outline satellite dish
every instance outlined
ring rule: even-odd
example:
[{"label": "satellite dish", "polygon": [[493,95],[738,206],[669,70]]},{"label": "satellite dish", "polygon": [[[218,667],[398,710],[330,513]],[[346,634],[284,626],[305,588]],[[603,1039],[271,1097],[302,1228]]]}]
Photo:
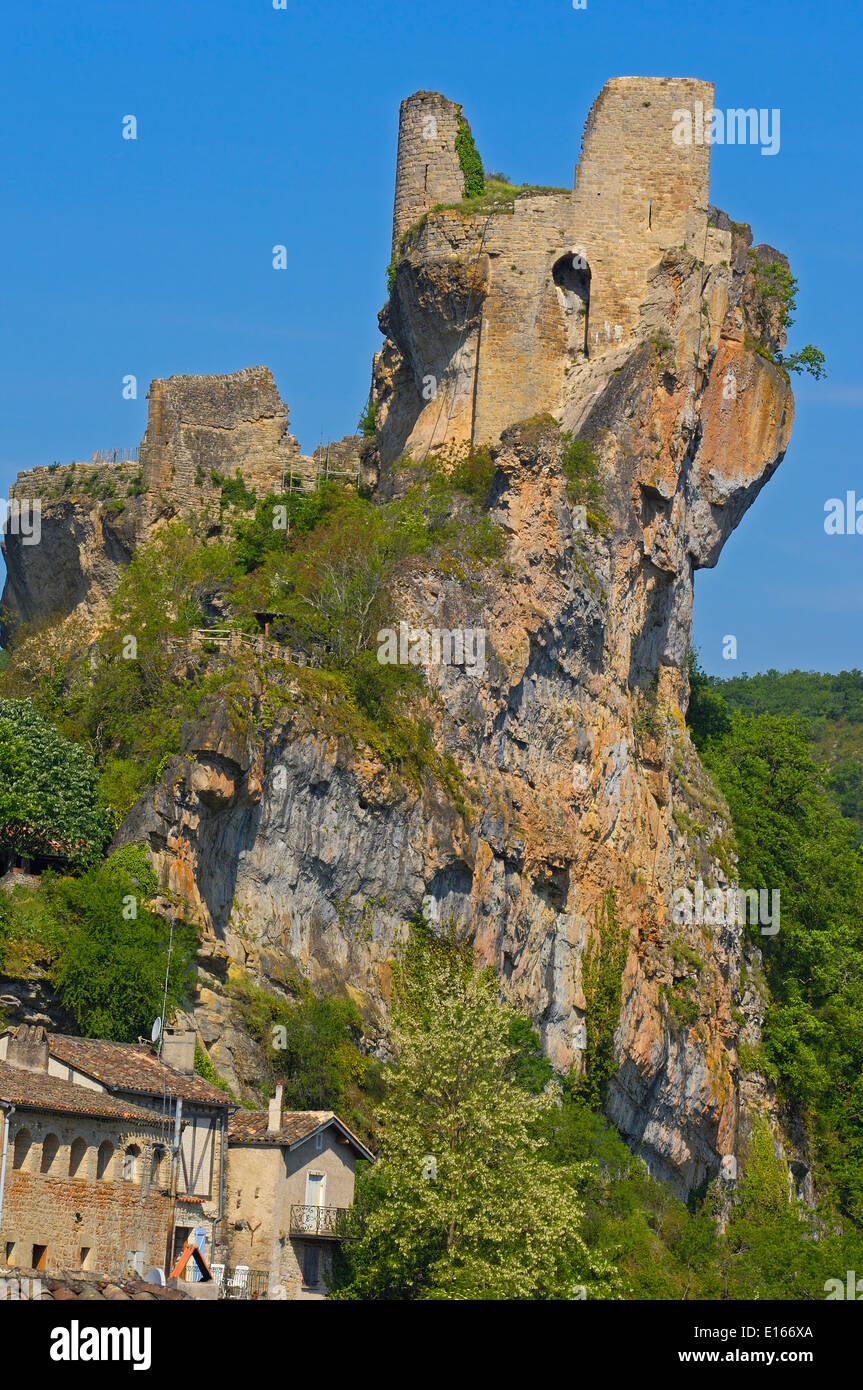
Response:
[{"label": "satellite dish", "polygon": [[155,1043],[160,1037],[162,1029],[162,1021],[161,1017],[157,1017],[153,1024],[151,1032],[151,1041]]}]

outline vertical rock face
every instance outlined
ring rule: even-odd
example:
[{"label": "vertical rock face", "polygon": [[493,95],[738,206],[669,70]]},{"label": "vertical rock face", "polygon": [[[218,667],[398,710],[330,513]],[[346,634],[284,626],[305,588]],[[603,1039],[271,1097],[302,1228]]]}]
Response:
[{"label": "vertical rock face", "polygon": [[[783,372],[745,345],[750,271],[678,252],[664,256],[649,279],[645,340],[597,366],[585,358],[561,414],[595,444],[609,519],[607,531],[582,530],[568,500],[561,435],[553,419],[541,417],[507,429],[496,446],[491,515],[506,535],[505,562],[466,582],[433,572],[403,583],[399,612],[416,628],[484,628],[488,663],[481,679],[455,667],[429,665],[425,676],[437,697],[434,742],[457,760],[465,779],[466,814],[431,784],[421,792],[395,783],[371,755],[351,748],[298,708],[277,718],[266,738],[241,745],[221,719],[189,735],[188,757],[170,766],[155,796],[143,800],[122,835],[148,839],[164,883],[188,902],[205,928],[214,960],[219,952],[277,988],[286,968],[300,970],[320,987],[346,987],[374,1019],[387,1004],[391,954],[407,920],[423,908],[436,920],[455,919],[473,939],[480,959],[497,967],[509,997],[534,1017],[549,1056],[561,1070],[581,1065],[595,1002],[586,991],[583,961],[611,889],[626,955],[608,1111],[639,1152],[683,1191],[714,1175],[736,1148],[745,1080],[738,1072],[736,1045],[757,1035],[758,995],[741,983],[742,937],[737,925],[676,924],[671,915],[673,892],[701,878],[717,888],[728,884],[727,821],[686,736],[683,716],[694,569],[715,563],[725,540],[780,460],[791,428],[792,398]],[[218,987],[209,981],[201,998],[201,1028],[223,1030]],[[218,1058],[230,1076],[236,1064],[229,1055]],[[732,372],[737,394],[722,393]]]}]

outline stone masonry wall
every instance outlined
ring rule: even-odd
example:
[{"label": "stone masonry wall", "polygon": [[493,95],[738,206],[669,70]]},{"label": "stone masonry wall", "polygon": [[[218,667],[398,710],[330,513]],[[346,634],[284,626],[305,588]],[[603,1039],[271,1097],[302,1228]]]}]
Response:
[{"label": "stone masonry wall", "polygon": [[587,118],[573,196],[572,234],[584,247],[591,270],[590,349],[615,341],[615,325],[620,325],[624,340],[635,327],[649,269],[659,261],[664,250],[689,241],[689,249],[699,255],[706,231],[709,194],[709,145],[676,145],[672,138],[674,110],[689,109],[700,99],[707,110],[712,106],[713,84],[691,78],[614,78],[604,85]]},{"label": "stone masonry wall", "polygon": [[18,473],[15,482],[9,489],[9,497],[20,500],[33,499],[50,500],[85,497],[94,498],[110,495],[120,498],[127,497],[129,488],[137,483],[141,467],[136,461],[98,464],[78,463],[56,467],[39,466]]},{"label": "stone masonry wall", "polygon": [[[116,1123],[77,1115],[61,1122],[57,1116],[43,1118],[20,1111],[11,1122],[11,1128],[0,1240],[0,1258],[7,1264],[31,1267],[34,1246],[46,1246],[45,1270],[80,1269],[82,1250],[89,1249],[86,1268],[119,1277],[125,1272],[130,1251],[143,1251],[144,1269],[164,1266],[171,1223],[172,1203],[166,1189],[140,1182],[151,1160],[152,1147],[162,1136],[157,1125],[150,1131],[129,1128],[122,1131]],[[133,1142],[139,1149],[137,1181],[124,1181],[121,1176],[122,1148]],[[13,1167],[14,1135],[25,1126],[34,1139],[22,1169]],[[96,1179],[98,1147],[107,1138],[115,1145],[115,1152],[104,1179]],[[44,1139],[51,1133],[59,1138],[60,1146],[47,1174],[40,1171]],[[71,1143],[80,1137],[88,1147],[74,1178],[69,1176]]]}]

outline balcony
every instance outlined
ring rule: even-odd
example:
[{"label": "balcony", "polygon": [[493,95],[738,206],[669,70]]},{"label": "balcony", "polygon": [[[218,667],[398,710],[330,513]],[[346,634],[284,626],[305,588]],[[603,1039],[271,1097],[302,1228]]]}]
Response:
[{"label": "balcony", "polygon": [[359,1239],[362,1234],[362,1220],[355,1208],[292,1204],[290,1211],[290,1238],[346,1240]]}]

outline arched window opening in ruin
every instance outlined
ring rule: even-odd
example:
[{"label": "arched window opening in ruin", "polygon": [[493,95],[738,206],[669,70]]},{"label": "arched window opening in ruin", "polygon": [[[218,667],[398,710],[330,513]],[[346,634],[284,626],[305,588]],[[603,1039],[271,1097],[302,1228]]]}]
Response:
[{"label": "arched window opening in ruin", "polygon": [[141,1152],[139,1147],[134,1144],[127,1146],[123,1154],[122,1173],[123,1181],[134,1182],[138,1180],[138,1164]]},{"label": "arched window opening in ruin", "polygon": [[41,1173],[50,1173],[57,1156],[60,1146],[60,1142],[57,1134],[49,1133],[45,1138],[43,1142],[41,1164]]},{"label": "arched window opening in ruin", "polygon": [[29,1129],[23,1128],[16,1133],[13,1154],[13,1169],[22,1171],[26,1167],[32,1146],[32,1137]]},{"label": "arched window opening in ruin", "polygon": [[583,254],[572,250],[559,258],[553,267],[552,276],[561,309],[564,315],[567,348],[572,356],[586,356],[588,349],[588,327],[591,273],[589,265]]},{"label": "arched window opening in ruin", "polygon": [[74,1140],[70,1148],[69,1169],[69,1176],[73,1177],[77,1176],[86,1155],[87,1147],[86,1142],[80,1137]]},{"label": "arched window opening in ruin", "polygon": [[114,1151],[113,1145],[109,1140],[105,1140],[99,1147],[97,1158],[97,1179],[106,1180],[110,1178],[111,1174],[110,1172]]}]

